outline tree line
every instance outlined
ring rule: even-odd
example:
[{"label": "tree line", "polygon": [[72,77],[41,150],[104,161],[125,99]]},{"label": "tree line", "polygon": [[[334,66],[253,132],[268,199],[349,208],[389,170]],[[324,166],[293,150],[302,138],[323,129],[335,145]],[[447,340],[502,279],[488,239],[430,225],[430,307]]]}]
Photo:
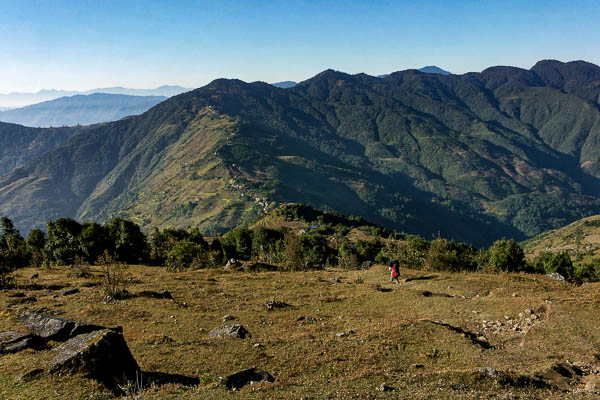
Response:
[{"label": "tree line", "polygon": [[24,239],[8,217],[1,217],[0,222],[0,283],[4,284],[11,270],[29,265],[36,266],[94,264],[108,253],[115,261],[126,264],[148,264],[166,267],[170,271],[218,267],[224,265],[231,259],[272,264],[288,270],[303,270],[330,267],[355,268],[367,261],[386,264],[390,259],[397,259],[405,268],[459,272],[463,271],[548,273],[557,272],[572,281],[591,281],[600,279],[600,263],[574,263],[567,253],[542,253],[530,262],[526,261],[523,249],[512,239],[500,239],[487,249],[478,249],[468,244],[438,237],[430,242],[418,236],[404,235],[374,226],[360,226],[365,234],[363,239],[351,240],[348,235],[353,227],[339,221],[326,222],[298,232],[286,228],[246,227],[238,228],[220,237],[207,238],[197,229],[155,229],[146,236],[136,223],[116,217],[104,225],[95,222],[81,223],[69,218],[61,218],[47,223],[47,230],[33,229]]}]

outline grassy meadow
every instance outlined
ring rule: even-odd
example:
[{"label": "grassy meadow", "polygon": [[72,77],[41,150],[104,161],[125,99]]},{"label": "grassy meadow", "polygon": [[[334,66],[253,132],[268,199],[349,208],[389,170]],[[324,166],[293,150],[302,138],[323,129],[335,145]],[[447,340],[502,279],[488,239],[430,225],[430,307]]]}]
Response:
[{"label": "grassy meadow", "polygon": [[[418,399],[481,399],[596,398],[589,389],[598,377],[600,346],[599,282],[580,286],[554,281],[544,275],[428,272],[402,269],[400,285],[389,283],[387,268],[378,264],[364,271],[335,269],[301,272],[234,272],[219,268],[169,274],[163,267],[129,266],[131,298],[106,302],[99,284],[101,270],[91,266],[92,277],[74,278],[67,267],[21,269],[15,273],[17,288],[0,292],[0,330],[25,330],[20,321],[22,312],[38,310],[65,318],[108,326],[123,325],[125,339],[144,374],[145,386],[138,392],[131,391],[124,399],[261,399],[266,398],[301,399],[403,398]],[[53,349],[0,355],[0,399],[108,399],[116,396],[99,384],[83,377],[42,375],[33,379],[21,379],[22,374],[45,365],[54,355]],[[511,383],[481,374],[474,369],[488,367],[517,376],[532,376],[562,361],[578,364],[589,373],[569,381],[567,387],[542,388]],[[253,366],[272,374],[276,382],[248,385],[237,391],[229,391],[219,384],[219,378]],[[208,331],[223,324],[223,315],[231,315],[251,333],[251,339],[210,339]],[[522,330],[513,330],[511,323],[521,320],[526,309],[533,310],[536,319]],[[135,296],[146,290],[168,290],[175,300]],[[273,297],[291,306],[269,312],[264,304]],[[80,288],[78,293],[66,296],[60,294],[68,288]],[[377,391],[382,382],[396,390]],[[20,291],[27,297],[10,297]],[[40,273],[37,279],[28,279],[33,273]]]}]

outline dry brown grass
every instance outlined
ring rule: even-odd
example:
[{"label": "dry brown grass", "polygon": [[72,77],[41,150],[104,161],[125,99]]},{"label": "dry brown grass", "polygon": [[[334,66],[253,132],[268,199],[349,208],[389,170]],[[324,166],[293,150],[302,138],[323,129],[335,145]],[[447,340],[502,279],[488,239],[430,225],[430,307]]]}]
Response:
[{"label": "dry brown grass", "polygon": [[[575,286],[555,282],[541,276],[432,273],[404,270],[401,277],[412,278],[400,285],[389,284],[386,266],[376,266],[367,271],[344,271],[232,273],[219,269],[169,274],[162,268],[134,266],[129,268],[132,278],[129,290],[133,294],[146,290],[168,290],[176,301],[135,296],[125,300],[104,302],[101,287],[91,285],[100,279],[100,269],[92,267],[93,278],[81,279],[68,277],[66,268],[21,270],[16,277],[24,293],[37,297],[35,303],[13,304],[8,296],[15,290],[0,292],[0,330],[21,329],[19,318],[24,311],[44,308],[61,313],[63,317],[109,326],[122,325],[127,342],[141,367],[147,374],[160,372],[200,378],[200,384],[192,387],[173,382],[144,388],[136,397],[141,399],[282,398],[440,398],[563,398],[568,394],[539,389],[504,386],[473,373],[476,367],[492,367],[498,370],[534,373],[564,359],[589,363],[600,350],[598,284]],[[29,351],[0,357],[0,399],[58,398],[87,399],[111,398],[111,394],[95,383],[80,377],[44,377],[28,382],[18,382],[18,376],[47,362],[54,354],[50,351]],[[524,341],[522,333],[511,332],[486,338],[494,348],[486,350],[462,335],[429,321],[442,321],[475,333],[483,320],[499,321],[545,304],[548,311],[543,321],[530,330]],[[247,386],[236,392],[229,392],[217,384],[218,378],[252,366],[269,371],[276,379],[275,383]],[[245,340],[217,340],[209,338],[208,331],[221,324],[224,314],[232,315],[251,332],[253,338]],[[269,312],[264,305],[272,297],[294,306]],[[67,297],[57,296],[56,287],[80,287],[81,292]],[[394,392],[378,392],[375,388],[384,382],[398,389]],[[25,278],[37,271],[41,277],[34,283]],[[356,330],[355,334],[340,338],[335,333]],[[569,393],[570,398],[586,398],[584,394]],[[315,318],[298,321],[301,315]],[[424,368],[416,369],[412,364],[422,364]],[[340,283],[331,282],[332,278],[340,278]]]}]

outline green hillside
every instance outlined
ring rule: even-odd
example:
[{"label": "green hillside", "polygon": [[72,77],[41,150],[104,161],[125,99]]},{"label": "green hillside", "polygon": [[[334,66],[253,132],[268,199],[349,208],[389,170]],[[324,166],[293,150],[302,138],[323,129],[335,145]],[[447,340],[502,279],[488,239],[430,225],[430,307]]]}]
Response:
[{"label": "green hillside", "polygon": [[533,256],[537,255],[543,252],[549,252],[556,253],[564,251],[568,252],[572,258],[578,259],[581,258],[591,260],[600,256],[600,214],[579,220],[559,229],[549,231],[528,240],[524,244],[524,248],[528,255]]},{"label": "green hillside", "polygon": [[351,75],[329,70],[286,90],[264,83],[221,79],[199,89],[170,98],[140,116],[88,128],[85,135],[74,136],[68,143],[0,177],[0,214],[9,215],[22,230],[43,226],[46,220],[63,216],[105,221],[115,216],[131,218],[146,228],[198,226],[206,232],[222,232],[240,224],[253,221],[278,203],[299,202],[348,215],[358,215],[386,227],[431,237],[436,234],[484,246],[503,236],[523,239],[600,212],[600,104],[597,97],[599,66],[581,62],[542,61],[530,70],[497,66],[478,73],[459,75],[426,74],[413,70],[394,73],[382,79],[363,74]]}]

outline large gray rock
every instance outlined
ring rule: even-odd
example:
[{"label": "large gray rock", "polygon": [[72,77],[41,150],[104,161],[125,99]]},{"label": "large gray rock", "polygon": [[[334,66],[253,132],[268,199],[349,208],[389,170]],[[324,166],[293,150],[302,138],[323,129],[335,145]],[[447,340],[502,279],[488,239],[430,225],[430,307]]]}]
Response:
[{"label": "large gray rock", "polygon": [[[32,332],[47,340],[64,341],[78,335],[104,329],[106,329],[106,327],[70,320],[60,318],[33,312],[27,312],[23,314],[22,323]],[[110,328],[113,330],[119,331],[120,328]]]},{"label": "large gray rock", "polygon": [[40,349],[45,346],[45,340],[37,335],[29,333],[24,333],[13,331],[7,331],[3,332],[0,332],[0,354],[6,354],[15,353],[29,348],[36,349]]},{"label": "large gray rock", "polygon": [[136,361],[130,351],[122,334],[108,329],[104,329],[76,336],[68,340],[56,349],[58,354],[50,361],[49,368],[49,373],[65,373],[70,374],[81,373],[90,378],[95,379],[109,387],[114,389],[129,382],[139,382],[141,378],[141,371]]},{"label": "large gray rock", "polygon": [[257,382],[273,382],[274,380],[272,375],[265,371],[258,371],[254,368],[250,368],[238,372],[231,375],[225,378],[222,382],[226,387],[228,389],[233,390],[237,390],[250,383]]},{"label": "large gray rock", "polygon": [[209,333],[210,338],[235,338],[244,339],[252,336],[242,325],[238,324],[227,324],[219,327],[213,328]]}]

